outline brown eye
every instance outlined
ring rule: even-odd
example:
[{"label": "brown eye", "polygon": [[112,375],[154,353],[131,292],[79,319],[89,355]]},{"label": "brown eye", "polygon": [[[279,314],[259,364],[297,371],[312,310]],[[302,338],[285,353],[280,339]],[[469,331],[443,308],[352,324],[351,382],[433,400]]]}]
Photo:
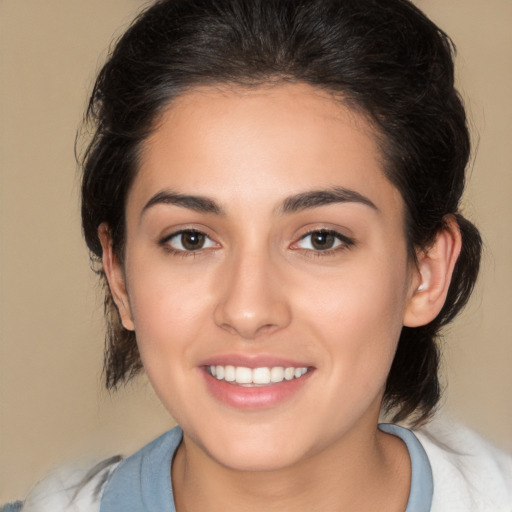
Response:
[{"label": "brown eye", "polygon": [[304,249],[309,251],[324,252],[333,249],[342,249],[353,245],[353,241],[347,237],[335,231],[322,229],[310,232],[303,236],[299,241],[294,244],[294,248]]},{"label": "brown eye", "polygon": [[311,245],[314,249],[319,250],[327,250],[333,248],[335,244],[336,240],[335,236],[330,232],[323,231],[319,231],[311,234]]},{"label": "brown eye", "polygon": [[216,246],[215,242],[208,237],[205,233],[195,230],[183,230],[173,234],[163,242],[177,251],[184,251],[188,252],[195,251]]},{"label": "brown eye", "polygon": [[183,232],[181,235],[181,243],[184,249],[191,251],[201,249],[203,246],[206,238],[204,234],[199,232],[193,231]]}]

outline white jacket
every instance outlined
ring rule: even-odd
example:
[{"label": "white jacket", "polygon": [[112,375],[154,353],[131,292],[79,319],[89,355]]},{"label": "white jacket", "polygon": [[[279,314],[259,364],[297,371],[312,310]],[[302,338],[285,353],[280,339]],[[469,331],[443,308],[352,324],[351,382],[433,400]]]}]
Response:
[{"label": "white jacket", "polygon": [[[474,432],[462,426],[440,421],[434,422],[414,432],[426,451],[432,467],[434,483],[434,491],[431,512],[512,512],[512,457],[499,450]],[[50,476],[35,487],[24,502],[23,512],[99,512],[101,496],[106,481],[119,462],[119,458],[112,458],[97,465],[89,471],[69,470],[61,471]]]},{"label": "white jacket", "polygon": [[431,512],[512,512],[512,457],[499,450],[486,440],[467,428],[450,423],[436,421],[415,432],[427,454],[433,471],[434,489]]}]

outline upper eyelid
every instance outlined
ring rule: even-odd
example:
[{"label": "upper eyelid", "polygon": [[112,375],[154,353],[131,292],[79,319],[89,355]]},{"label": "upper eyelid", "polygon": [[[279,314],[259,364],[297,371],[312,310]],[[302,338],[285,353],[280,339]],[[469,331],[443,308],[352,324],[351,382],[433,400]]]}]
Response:
[{"label": "upper eyelid", "polygon": [[347,237],[347,235],[345,235],[339,231],[331,228],[314,228],[312,229],[307,231],[300,236],[302,237],[307,236],[311,234],[320,232],[331,233],[335,235],[339,235],[341,237]]},{"label": "upper eyelid", "polygon": [[319,232],[324,232],[329,233],[334,235],[343,241],[347,243],[353,243],[354,241],[352,237],[341,232],[335,229],[329,228],[315,228],[317,229],[312,229],[302,234],[297,240],[301,240],[306,237]]},{"label": "upper eyelid", "polygon": [[204,236],[209,236],[207,233],[201,230],[193,228],[183,228],[172,232],[164,236],[163,238],[171,238],[178,235],[185,233],[191,233],[189,232],[196,233],[200,233],[206,235]]},{"label": "upper eyelid", "polygon": [[215,241],[213,237],[209,234],[207,230],[194,227],[180,227],[182,228],[174,229],[169,233],[159,237],[159,242],[162,243],[174,237],[184,233],[190,232],[199,233],[204,235],[208,238]]},{"label": "upper eyelid", "polygon": [[[290,250],[301,252],[304,254],[312,254],[320,256],[324,256],[333,255],[352,248],[357,245],[353,237],[348,236],[334,229],[318,228],[317,229],[313,229],[303,234],[299,237],[289,246]],[[338,239],[339,243],[337,246],[328,249],[320,250],[312,248],[303,248],[298,246],[299,243],[309,236],[318,232],[325,232],[333,234]]]}]

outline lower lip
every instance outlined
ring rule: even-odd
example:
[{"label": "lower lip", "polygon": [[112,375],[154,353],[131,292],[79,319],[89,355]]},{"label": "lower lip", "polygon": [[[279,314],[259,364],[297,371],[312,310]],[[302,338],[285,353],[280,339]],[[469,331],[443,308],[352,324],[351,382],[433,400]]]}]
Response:
[{"label": "lower lip", "polygon": [[216,379],[203,368],[203,374],[208,388],[210,392],[216,399],[229,406],[237,409],[252,410],[266,409],[275,407],[289,400],[298,393],[309,379],[313,372],[311,368],[306,374],[299,378],[281,382],[266,386],[246,387],[232,384],[225,381]]}]

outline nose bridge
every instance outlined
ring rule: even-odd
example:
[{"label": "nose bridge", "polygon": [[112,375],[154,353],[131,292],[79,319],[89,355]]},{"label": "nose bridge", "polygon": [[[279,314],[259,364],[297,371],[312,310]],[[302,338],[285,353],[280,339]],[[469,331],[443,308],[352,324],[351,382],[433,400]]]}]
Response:
[{"label": "nose bridge", "polygon": [[279,269],[268,249],[246,246],[234,251],[227,262],[227,272],[222,284],[215,310],[215,320],[218,325],[246,339],[252,339],[263,333],[270,333],[287,325],[291,317],[288,303],[285,295],[279,285]]}]

